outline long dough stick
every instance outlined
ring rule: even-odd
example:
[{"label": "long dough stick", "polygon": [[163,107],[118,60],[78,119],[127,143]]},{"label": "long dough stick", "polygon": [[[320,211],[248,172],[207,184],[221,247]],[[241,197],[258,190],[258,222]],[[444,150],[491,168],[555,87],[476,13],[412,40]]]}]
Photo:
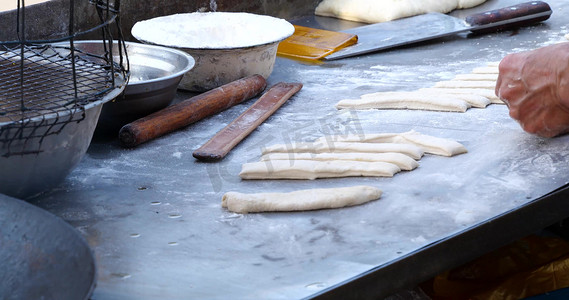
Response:
[{"label": "long dough stick", "polygon": [[478,74],[472,73],[470,74],[459,74],[454,77],[453,81],[459,80],[462,81],[491,81],[496,82],[498,77],[498,74]]},{"label": "long dough stick", "polygon": [[306,152],[313,153],[336,152],[344,153],[349,152],[378,153],[394,152],[398,153],[402,153],[411,157],[414,159],[419,159],[423,156],[424,152],[420,147],[406,143],[405,144],[397,143],[389,143],[377,144],[353,142],[346,143],[344,142],[336,142],[332,143],[324,142],[319,142],[315,143],[304,143],[278,144],[270,146],[263,149],[262,154],[275,153],[295,153]]},{"label": "long dough stick", "polygon": [[435,87],[442,88],[476,88],[489,89],[494,90],[496,85],[496,81],[479,81],[457,80],[452,80],[450,81],[443,81],[437,82],[435,83]]},{"label": "long dough stick", "polygon": [[336,105],[336,109],[400,109],[423,110],[439,111],[460,112],[464,112],[471,106],[466,102],[456,97],[451,96],[427,95],[425,93],[409,92],[383,92],[368,95],[359,99],[348,99],[339,101]]},{"label": "long dough stick", "polygon": [[371,201],[379,199],[382,195],[382,191],[374,187],[368,186],[355,186],[351,187],[300,190],[287,193],[263,193],[247,194],[235,192],[229,192],[224,194],[222,198],[222,207],[237,213],[267,212],[286,211],[300,211],[321,209],[338,208],[349,206],[359,205]]},{"label": "long dough stick", "polygon": [[243,179],[306,179],[313,180],[319,178],[326,178],[349,177],[359,176],[380,177],[390,177],[402,170],[397,165],[384,162],[369,162],[347,161],[321,161],[299,160],[291,161],[281,160],[248,163],[242,164],[242,170],[239,175]]},{"label": "long dough stick", "polygon": [[408,143],[420,147],[426,153],[445,156],[452,156],[468,152],[467,149],[461,144],[453,140],[426,135],[413,131],[401,133],[400,134],[388,133],[369,134],[361,135],[345,135],[327,136],[317,139],[317,143],[323,143],[325,140],[333,143],[344,142],[384,143]]},{"label": "long dough stick", "polygon": [[[483,108],[490,104],[492,102],[487,98],[480,95],[470,94],[466,94],[437,92],[434,90],[428,93],[422,92],[417,96],[426,100],[433,99],[435,101],[439,101],[438,99],[452,98],[461,100],[467,103],[472,107]],[[380,92],[376,93],[365,94],[360,97],[362,99],[369,99],[385,97],[394,97],[398,95],[405,97],[405,95],[418,94],[417,92]]]},{"label": "long dough stick", "polygon": [[468,152],[467,149],[461,144],[453,140],[431,136],[418,133],[419,132],[410,131],[400,134],[401,137],[410,142],[422,148],[425,152],[437,155],[448,156],[452,156]]},{"label": "long dough stick", "polygon": [[286,160],[292,161],[297,160],[329,161],[337,161],[339,160],[350,161],[385,162],[392,163],[398,166],[400,169],[408,171],[417,168],[419,164],[416,160],[402,153],[269,153],[261,157],[261,161]]},{"label": "long dough stick", "polygon": [[504,104],[495,94],[494,90],[481,88],[423,88],[418,91],[421,92],[425,92],[430,93],[432,92],[436,93],[455,94],[470,94],[483,96],[489,99],[491,103],[498,104]]},{"label": "long dough stick", "polygon": [[480,67],[473,69],[472,73],[475,74],[499,74],[499,70],[498,66],[489,66],[485,67]]}]

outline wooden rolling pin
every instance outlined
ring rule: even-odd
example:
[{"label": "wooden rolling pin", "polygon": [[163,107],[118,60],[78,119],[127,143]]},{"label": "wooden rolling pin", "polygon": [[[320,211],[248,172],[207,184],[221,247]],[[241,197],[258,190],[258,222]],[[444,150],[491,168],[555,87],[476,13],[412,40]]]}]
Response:
[{"label": "wooden rolling pin", "polygon": [[224,158],[229,152],[232,149],[270,116],[292,96],[302,88],[302,83],[283,83],[281,82],[273,86],[264,94],[248,109],[193,153],[194,157],[200,160],[207,161],[215,161]]},{"label": "wooden rolling pin", "polygon": [[119,132],[119,141],[125,147],[133,147],[198,121],[227,109],[243,101],[254,97],[261,93],[266,87],[266,80],[260,75],[255,75],[237,80],[193,97],[165,108],[161,110],[123,126]]}]

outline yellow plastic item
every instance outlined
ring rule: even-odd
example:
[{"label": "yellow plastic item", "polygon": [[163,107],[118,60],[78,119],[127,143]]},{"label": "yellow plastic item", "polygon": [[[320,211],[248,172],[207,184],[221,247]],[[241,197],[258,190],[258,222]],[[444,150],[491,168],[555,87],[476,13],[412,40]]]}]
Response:
[{"label": "yellow plastic item", "polygon": [[326,56],[343,48],[357,43],[357,35],[345,33],[305,27],[304,26],[294,25],[295,29],[294,34],[280,43],[278,47],[277,53],[279,56],[296,59],[307,60],[318,60],[323,58]]}]

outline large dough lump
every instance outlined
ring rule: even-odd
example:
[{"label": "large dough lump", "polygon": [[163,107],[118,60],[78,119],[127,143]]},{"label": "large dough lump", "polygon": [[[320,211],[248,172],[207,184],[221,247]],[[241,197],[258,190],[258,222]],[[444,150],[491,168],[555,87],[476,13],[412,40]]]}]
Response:
[{"label": "large dough lump", "polygon": [[437,12],[446,13],[456,9],[468,8],[476,6],[487,0],[323,0],[316,8],[315,15],[333,17],[354,21],[370,23],[375,23],[384,22],[406,17],[432,12]]}]

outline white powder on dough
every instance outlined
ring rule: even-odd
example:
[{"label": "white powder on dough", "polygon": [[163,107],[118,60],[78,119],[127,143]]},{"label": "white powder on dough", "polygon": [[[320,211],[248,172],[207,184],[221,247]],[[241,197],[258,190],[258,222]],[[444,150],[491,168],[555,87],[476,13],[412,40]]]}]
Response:
[{"label": "white powder on dough", "polygon": [[170,15],[137,22],[131,30],[132,35],[140,41],[161,45],[182,48],[205,49],[225,49],[247,47],[271,43],[283,40],[294,33],[294,26],[285,20],[268,16],[246,13],[220,12],[196,12]]},{"label": "white powder on dough", "polygon": [[406,17],[418,15],[430,12],[435,12],[446,13],[456,9],[470,8],[479,5],[487,0],[324,0],[315,8],[315,14],[321,16],[326,16],[360,22],[373,23],[385,22]]}]

